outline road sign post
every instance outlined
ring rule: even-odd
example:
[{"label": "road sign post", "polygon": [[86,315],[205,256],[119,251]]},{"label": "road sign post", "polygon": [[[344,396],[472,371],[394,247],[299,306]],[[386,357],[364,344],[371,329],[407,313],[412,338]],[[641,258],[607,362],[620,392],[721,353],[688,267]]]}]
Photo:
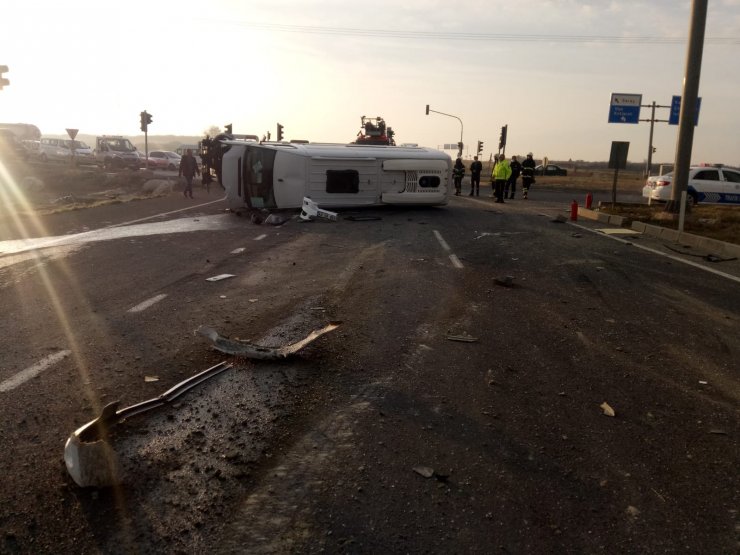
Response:
[{"label": "road sign post", "polygon": [[75,166],[76,149],[74,143],[74,139],[77,137],[78,129],[67,128],[66,130],[72,142],[70,146],[70,161],[71,165]]},{"label": "road sign post", "polygon": [[616,194],[618,175],[619,169],[626,169],[628,151],[629,147],[629,142],[616,141],[612,141],[609,163],[608,168],[615,170],[612,189],[612,207],[614,207],[616,203]]},{"label": "road sign post", "polygon": [[608,118],[608,123],[622,123],[637,124],[639,121],[640,109],[642,101],[642,94],[634,94],[612,93]]}]

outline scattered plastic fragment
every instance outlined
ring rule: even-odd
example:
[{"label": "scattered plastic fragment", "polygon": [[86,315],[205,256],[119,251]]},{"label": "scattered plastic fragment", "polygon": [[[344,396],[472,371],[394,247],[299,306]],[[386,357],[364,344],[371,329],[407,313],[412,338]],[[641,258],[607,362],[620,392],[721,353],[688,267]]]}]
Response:
[{"label": "scattered plastic fragment", "polygon": [[231,274],[221,274],[208,278],[206,278],[206,281],[214,282],[233,277],[235,277],[235,275]]},{"label": "scattered plastic fragment", "polygon": [[707,385],[708,383],[708,382],[703,380],[699,380],[699,382],[698,383],[702,385]]},{"label": "scattered plastic fragment", "polygon": [[434,471],[432,468],[424,466],[417,466],[413,468],[413,471],[425,478],[430,478],[434,476]]},{"label": "scattered plastic fragment", "polygon": [[320,209],[317,203],[306,197],[303,200],[302,210],[300,216],[301,220],[306,221],[312,221],[318,217],[334,221],[338,220],[338,213]]},{"label": "scattered plastic fragment", "polygon": [[711,434],[720,435],[728,435],[726,431],[719,429],[712,429],[708,432]]},{"label": "scattered plastic fragment", "polygon": [[243,247],[242,247],[234,249],[229,253],[234,254],[239,254],[245,251],[247,249]]},{"label": "scattered plastic fragment", "polygon": [[615,417],[615,411],[608,403],[604,402],[600,405],[600,409],[601,407],[604,415],[612,417]]},{"label": "scattered plastic fragment", "polygon": [[154,382],[158,382],[159,381],[159,377],[155,376],[146,376],[145,375],[144,380],[146,383]]},{"label": "scattered plastic fragment", "polygon": [[312,342],[319,337],[338,328],[341,322],[332,322],[322,328],[313,331],[300,341],[284,346],[276,348],[257,345],[246,341],[234,340],[219,335],[217,331],[208,326],[201,326],[195,332],[211,340],[215,349],[224,353],[239,356],[255,359],[266,360],[272,360],[285,358],[297,352]]}]

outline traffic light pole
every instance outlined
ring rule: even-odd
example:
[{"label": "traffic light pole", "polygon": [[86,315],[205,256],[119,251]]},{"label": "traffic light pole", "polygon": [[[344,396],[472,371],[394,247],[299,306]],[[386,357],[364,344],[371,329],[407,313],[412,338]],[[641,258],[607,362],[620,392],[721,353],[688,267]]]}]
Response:
[{"label": "traffic light pole", "polygon": [[462,120],[458,117],[453,115],[437,111],[430,109],[429,105],[426,105],[426,115],[429,115],[430,112],[454,118],[460,122],[461,126],[461,132],[458,156],[462,158],[463,152],[463,145],[464,147],[463,138],[463,124]]}]

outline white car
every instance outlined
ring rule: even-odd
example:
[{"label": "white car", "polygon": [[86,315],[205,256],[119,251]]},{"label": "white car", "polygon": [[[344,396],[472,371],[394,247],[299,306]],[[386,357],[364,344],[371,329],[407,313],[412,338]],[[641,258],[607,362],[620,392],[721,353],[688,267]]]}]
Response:
[{"label": "white car", "polygon": [[[692,204],[703,203],[740,204],[740,170],[721,166],[695,166],[690,168],[687,192],[687,201]],[[642,192],[643,197],[657,201],[666,201],[671,200],[673,171],[661,176],[652,176],[648,178]]]}]

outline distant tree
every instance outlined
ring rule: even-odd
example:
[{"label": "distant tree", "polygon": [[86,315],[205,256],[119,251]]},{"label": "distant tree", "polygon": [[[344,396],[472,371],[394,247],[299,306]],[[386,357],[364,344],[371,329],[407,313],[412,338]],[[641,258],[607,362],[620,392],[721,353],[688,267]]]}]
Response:
[{"label": "distant tree", "polygon": [[217,125],[212,125],[204,131],[204,135],[207,135],[211,137],[214,137],[218,135],[222,132],[220,127],[216,126]]}]

